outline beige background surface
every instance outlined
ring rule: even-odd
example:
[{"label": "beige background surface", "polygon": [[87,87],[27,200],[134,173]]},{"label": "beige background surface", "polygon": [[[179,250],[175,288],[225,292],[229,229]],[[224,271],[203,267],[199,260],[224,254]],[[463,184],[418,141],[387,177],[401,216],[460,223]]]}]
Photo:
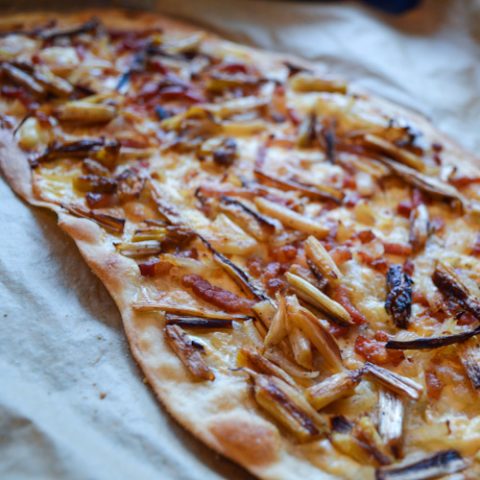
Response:
[{"label": "beige background surface", "polygon": [[[0,194],[0,479],[100,479],[250,479],[243,470],[220,458],[191,438],[165,414],[142,381],[141,373],[131,359],[116,308],[104,289],[82,261],[72,242],[57,228],[53,214],[30,208],[15,197],[1,178]],[[436,125],[475,153],[480,147],[480,1],[425,0],[421,9],[402,17],[390,17],[352,2],[292,2],[237,0],[165,0],[158,2],[111,2],[117,4],[144,5],[188,19],[222,34],[229,39],[274,50],[299,54],[324,64],[326,69],[429,116]],[[33,2],[15,2],[15,9],[35,4],[38,8],[63,3],[39,1]],[[0,15],[11,11],[13,2],[0,1]]]}]

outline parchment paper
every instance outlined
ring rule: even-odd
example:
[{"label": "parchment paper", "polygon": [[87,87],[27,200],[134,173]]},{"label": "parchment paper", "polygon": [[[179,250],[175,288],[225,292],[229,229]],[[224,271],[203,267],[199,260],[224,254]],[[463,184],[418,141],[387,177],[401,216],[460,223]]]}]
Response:
[{"label": "parchment paper", "polygon": [[[116,479],[251,479],[244,470],[219,457],[193,439],[164,413],[143,381],[141,373],[132,360],[124,336],[119,315],[107,292],[82,261],[73,243],[58,229],[53,215],[27,206],[14,195],[2,179],[0,183],[0,479]],[[329,3],[232,0],[166,0],[161,2],[129,2],[183,17],[219,32],[229,39],[274,50],[290,52],[323,62],[329,71],[339,74],[373,91],[430,116],[436,125],[474,152],[480,147],[480,71],[479,67],[480,1],[425,1],[419,10],[402,17],[387,16],[356,3],[342,2]],[[52,6],[52,2],[16,2],[15,8],[34,5],[38,8]],[[13,7],[12,2],[0,2],[0,11],[5,13]]]}]

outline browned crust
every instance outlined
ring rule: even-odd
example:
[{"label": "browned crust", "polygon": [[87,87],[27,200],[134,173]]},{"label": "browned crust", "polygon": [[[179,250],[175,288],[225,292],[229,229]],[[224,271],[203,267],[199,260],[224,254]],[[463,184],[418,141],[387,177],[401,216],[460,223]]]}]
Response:
[{"label": "browned crust", "polygon": [[[102,241],[102,230],[91,221],[71,216],[60,208],[34,199],[32,192],[32,179],[26,156],[18,147],[10,131],[0,129],[0,166],[7,180],[17,194],[32,204],[49,208],[57,212],[60,227],[72,237],[89,266],[105,285],[115,301],[121,313],[125,330],[133,356],[140,366],[156,395],[170,413],[187,429],[213,449],[234,460],[258,476],[264,478],[284,478],[327,479],[332,477],[295,455],[290,443],[281,436],[276,427],[257,413],[250,398],[246,381],[241,377],[219,375],[213,386],[192,382],[176,357],[165,344],[158,318],[135,315],[130,306],[135,296],[131,281],[138,277],[138,272],[133,262],[114,253]],[[197,31],[194,27],[156,14],[143,12],[124,12],[117,10],[87,10],[79,13],[55,16],[65,22],[77,23],[88,19],[93,15],[100,17],[106,24],[116,28],[158,26],[182,32]],[[400,116],[420,126],[430,139],[441,141],[447,148],[445,153],[448,159],[461,163],[479,164],[479,160],[463,150],[443,134],[435,130],[428,121],[386,101],[369,97],[373,108],[378,108],[395,117]],[[52,13],[34,13],[10,16],[0,19],[0,30],[19,22],[35,25],[52,17]],[[317,67],[297,58],[266,53],[246,48],[254,59],[289,60],[316,69]],[[209,35],[209,40],[220,41],[213,35]]]}]

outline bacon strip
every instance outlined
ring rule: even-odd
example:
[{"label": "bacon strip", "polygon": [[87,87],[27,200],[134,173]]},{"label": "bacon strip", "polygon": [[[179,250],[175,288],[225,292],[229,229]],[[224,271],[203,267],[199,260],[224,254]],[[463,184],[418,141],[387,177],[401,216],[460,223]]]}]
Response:
[{"label": "bacon strip", "polygon": [[234,293],[213,285],[209,282],[198,275],[192,274],[183,277],[182,282],[184,286],[191,288],[196,295],[202,299],[228,312],[235,313],[235,312],[250,313],[253,302],[247,299],[239,297]]}]

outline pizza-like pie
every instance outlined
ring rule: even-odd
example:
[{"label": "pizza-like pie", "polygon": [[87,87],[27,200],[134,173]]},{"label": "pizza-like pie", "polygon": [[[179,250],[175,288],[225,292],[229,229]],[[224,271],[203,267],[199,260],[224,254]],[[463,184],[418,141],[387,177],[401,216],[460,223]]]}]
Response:
[{"label": "pizza-like pie", "polygon": [[203,442],[265,479],[361,479],[408,480],[437,478],[474,479],[480,477],[479,326],[480,239],[478,235],[480,186],[478,162],[421,118],[323,74],[319,68],[301,60],[236,45],[191,27],[154,14],[99,10],[57,16],[33,14],[0,19],[0,162],[11,188],[30,203],[56,211],[60,227],[74,239],[87,263],[103,282],[119,307],[133,356],[162,404],[179,422]]}]

